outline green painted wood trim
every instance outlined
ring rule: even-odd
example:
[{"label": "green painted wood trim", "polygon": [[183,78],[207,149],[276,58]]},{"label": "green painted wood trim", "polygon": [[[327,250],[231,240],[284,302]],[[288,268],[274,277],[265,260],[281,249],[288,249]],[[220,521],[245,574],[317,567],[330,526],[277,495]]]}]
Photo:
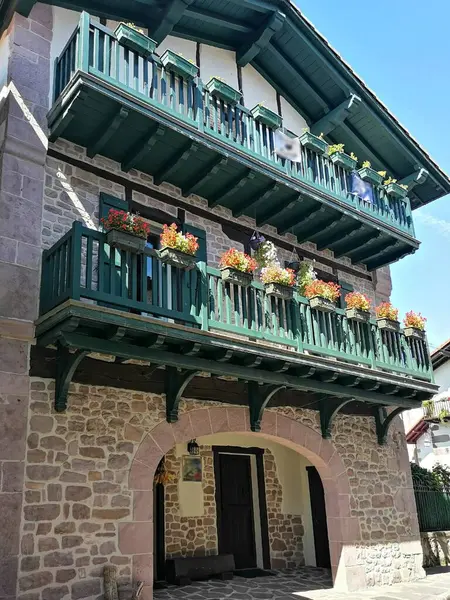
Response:
[{"label": "green painted wood trim", "polygon": [[176,367],[170,366],[166,366],[165,379],[166,411],[166,419],[169,424],[178,421],[178,413],[179,403],[184,392],[189,383],[195,376],[199,372],[196,370],[191,370],[187,369],[179,371]]},{"label": "green painted wood trim", "polygon": [[352,93],[347,99],[331,110],[323,117],[310,126],[310,132],[318,136],[321,134],[326,135],[330,133],[344,122],[346,118],[352,114],[358,107],[361,103],[361,99]]},{"label": "green painted wood trim", "polygon": [[186,80],[190,80],[198,75],[198,66],[176,53],[168,49],[161,55],[161,61],[167,71],[172,72],[182,77]]},{"label": "green painted wood trim", "polygon": [[163,13],[156,28],[151,29],[151,33],[156,42],[160,43],[169,35],[180,20],[188,7],[192,5],[194,0],[165,0],[165,6],[163,10]]},{"label": "green painted wood trim", "polygon": [[285,14],[278,10],[271,13],[262,25],[255,31],[249,35],[246,36],[246,41],[236,52],[236,61],[239,66],[243,67],[248,64],[256,58],[260,51],[267,47],[273,35],[282,29],[286,19]]},{"label": "green painted wood trim", "polygon": [[64,412],[67,407],[67,399],[69,387],[76,369],[85,356],[87,356],[88,352],[84,350],[77,350],[72,353],[67,349],[62,346],[58,345],[58,354],[57,369],[55,383],[55,399],[54,404],[56,412]]},{"label": "green painted wood trim", "polygon": [[324,398],[320,400],[319,405],[320,418],[322,437],[325,439],[330,439],[332,435],[332,427],[334,420],[340,409],[353,400],[349,399],[341,400],[330,398]]},{"label": "green painted wood trim", "polygon": [[251,431],[256,432],[261,431],[261,422],[264,410],[274,395],[285,387],[284,385],[272,385],[270,384],[262,385],[255,381],[249,381],[247,385],[248,389],[248,402],[250,417],[250,425]]},{"label": "green painted wood trim", "polygon": [[98,129],[93,136],[91,144],[87,146],[87,150],[86,153],[89,158],[93,158],[97,154],[99,154],[113,136],[125,122],[129,114],[129,110],[122,106],[117,113],[106,126],[102,123],[101,129]]},{"label": "green painted wood trim", "polygon": [[389,429],[394,419],[405,410],[405,407],[400,407],[396,408],[386,417],[386,412],[384,408],[374,407],[374,415],[376,428],[377,438],[379,445],[385,445],[387,441],[387,437]]}]

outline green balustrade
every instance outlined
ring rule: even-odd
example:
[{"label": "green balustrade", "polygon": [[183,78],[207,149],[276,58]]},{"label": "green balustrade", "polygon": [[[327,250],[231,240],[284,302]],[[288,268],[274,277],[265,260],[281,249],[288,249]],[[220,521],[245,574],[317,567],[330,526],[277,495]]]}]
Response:
[{"label": "green balustrade", "polygon": [[386,194],[383,186],[374,186],[374,202],[366,202],[351,193],[350,184],[350,173],[339,165],[335,165],[326,154],[320,154],[302,146],[299,163],[281,159],[274,151],[274,129],[254,118],[250,110],[233,102],[228,102],[208,91],[200,78],[187,79],[166,69],[156,54],[147,57],[119,43],[113,31],[92,20],[87,13],[82,13],[79,25],[56,62],[55,69],[55,101],[59,99],[64,90],[77,71],[85,72],[131,96],[137,101],[155,107],[173,117],[186,123],[208,136],[236,149],[249,157],[264,163],[272,168],[304,183],[327,195],[414,237],[414,230],[409,199],[394,198]]},{"label": "green balustrade", "polygon": [[71,230],[43,255],[40,311],[42,315],[69,299],[94,303],[101,306],[167,320],[203,330],[222,332],[248,340],[263,340],[300,352],[326,357],[370,368],[409,375],[432,382],[431,362],[426,341],[405,337],[403,333],[380,330],[374,320],[364,323],[349,320],[342,308],[328,314],[311,308],[308,300],[295,293],[292,302],[266,295],[263,284],[255,280],[248,288],[222,281],[220,270],[199,261],[192,271],[185,271],[162,263],[156,250],[147,248],[143,256],[110,247],[106,242],[106,234],[86,227],[75,221]]}]

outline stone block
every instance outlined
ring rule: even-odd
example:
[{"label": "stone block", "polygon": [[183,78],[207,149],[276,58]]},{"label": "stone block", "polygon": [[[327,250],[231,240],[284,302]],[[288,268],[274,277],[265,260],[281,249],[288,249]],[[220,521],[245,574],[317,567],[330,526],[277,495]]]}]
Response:
[{"label": "stone block", "polygon": [[33,481],[48,481],[54,479],[59,475],[60,471],[60,467],[51,466],[45,465],[33,465],[26,468],[27,477]]},{"label": "stone block", "polygon": [[56,572],[56,577],[55,579],[57,583],[65,583],[70,581],[76,577],[76,573],[75,569],[61,569]]},{"label": "stone block", "polygon": [[92,580],[80,581],[72,584],[71,595],[71,600],[80,600],[85,598],[89,598],[96,597],[101,593],[101,587],[99,579],[90,579]]},{"label": "stone block", "polygon": [[21,558],[21,570],[25,572],[35,571],[39,569],[40,565],[40,557],[38,556],[35,557],[29,556]]},{"label": "stone block", "polygon": [[66,597],[69,593],[69,588],[66,585],[62,586],[47,588],[42,591],[42,600],[61,600]]},{"label": "stone block", "polygon": [[23,577],[19,578],[19,589],[22,591],[26,591],[41,588],[52,583],[53,581],[53,574],[49,571],[39,571]]},{"label": "stone block", "polygon": [[0,262],[14,263],[16,262],[17,248],[17,241],[6,237],[0,237]]},{"label": "stone block", "polygon": [[44,558],[44,567],[57,567],[70,566],[74,564],[74,560],[73,556],[71,552],[60,552],[56,551],[46,555]]},{"label": "stone block", "polygon": [[0,545],[0,561],[4,560],[13,555],[17,555],[19,551],[20,524],[22,503],[22,497],[21,493],[0,493],[0,527],[2,542]]},{"label": "stone block", "polygon": [[137,523],[119,523],[119,548],[121,553],[125,555],[138,554],[147,554],[153,552],[153,524],[150,522],[141,522]]},{"label": "stone block", "polygon": [[[41,204],[34,201],[29,201],[15,195],[2,192],[3,200],[0,206],[0,236],[10,237],[19,242],[24,242],[36,247],[40,246],[40,243],[42,211]],[[29,135],[29,128],[25,126],[26,135]],[[20,124],[20,128],[23,129],[22,122],[14,120]]]},{"label": "stone block", "polygon": [[56,550],[60,549],[59,548],[59,543],[57,539],[55,538],[48,537],[44,538],[38,539],[38,546],[39,552],[48,552]]},{"label": "stone block", "polygon": [[112,521],[122,519],[130,515],[130,510],[126,508],[104,509],[95,508],[92,512],[93,519],[97,519],[106,520]]},{"label": "stone block", "polygon": [[[26,424],[27,397],[19,396],[8,397],[8,403],[3,405],[0,401],[0,460],[23,460],[25,454],[26,432],[27,422]],[[9,377],[16,378],[19,387],[22,385],[21,376],[4,374],[0,373],[0,394],[5,391],[3,384],[9,385]],[[28,386],[28,378],[24,377],[27,381]]]},{"label": "stone block", "polygon": [[41,433],[48,433],[53,430],[54,421],[52,417],[46,416],[32,416],[30,422],[30,427],[31,431]]},{"label": "stone block", "polygon": [[24,463],[20,462],[4,462],[2,465],[2,479],[1,477],[2,484],[1,488],[3,492],[7,492],[11,493],[16,492],[22,492],[23,487],[24,467]]},{"label": "stone block", "polygon": [[92,494],[91,488],[84,486],[77,486],[71,485],[66,487],[65,499],[69,501],[80,501],[85,500],[91,496]]},{"label": "stone block", "polygon": [[90,518],[91,514],[91,510],[89,506],[83,504],[77,503],[75,503],[72,508],[72,515],[75,520],[85,520]]},{"label": "stone block", "polygon": [[0,559],[0,598],[16,598],[16,591],[18,567],[18,556],[10,557],[4,559]]},{"label": "stone block", "polygon": [[55,519],[59,516],[60,512],[60,504],[46,504],[44,505],[32,506],[28,506],[24,507],[24,512],[25,520],[30,521],[51,521]]}]

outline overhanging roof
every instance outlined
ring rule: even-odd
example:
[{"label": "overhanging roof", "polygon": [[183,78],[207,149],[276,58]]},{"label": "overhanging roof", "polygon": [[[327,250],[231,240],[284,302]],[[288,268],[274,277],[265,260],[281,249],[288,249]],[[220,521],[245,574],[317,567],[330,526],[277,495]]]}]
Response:
[{"label": "overhanging roof", "polygon": [[[140,0],[94,0],[49,0],[50,4],[78,10],[86,9],[92,14],[113,19],[131,21],[148,28],[150,33],[159,41],[170,34],[237,51],[238,55],[247,60],[284,96],[297,108],[309,124],[313,124],[343,102],[352,92],[363,100],[357,107],[328,137],[332,141],[345,143],[347,151],[353,150],[361,160],[369,159],[375,169],[386,169],[391,175],[400,180],[423,168],[429,173],[427,180],[410,191],[411,207],[416,208],[450,192],[450,179],[379,99],[303,15],[290,0],[214,0]],[[0,20],[3,30],[8,23],[14,9],[27,16],[35,0],[0,0]],[[273,26],[274,14],[278,16],[278,24]]]},{"label": "overhanging roof", "polygon": [[450,358],[450,338],[434,350],[431,354],[431,358],[433,369],[435,370],[447,362]]}]

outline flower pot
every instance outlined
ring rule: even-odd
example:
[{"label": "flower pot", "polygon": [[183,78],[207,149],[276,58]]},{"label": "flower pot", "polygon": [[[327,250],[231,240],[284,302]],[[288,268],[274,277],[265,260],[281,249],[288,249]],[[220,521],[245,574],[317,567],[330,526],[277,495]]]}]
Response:
[{"label": "flower pot", "polygon": [[356,167],[358,161],[354,159],[349,155],[343,152],[335,152],[329,156],[333,164],[334,164],[343,168],[346,170],[353,171]]},{"label": "flower pot", "polygon": [[399,332],[400,330],[400,323],[397,321],[385,318],[378,318],[377,321],[378,328],[384,330],[395,332]]},{"label": "flower pot", "polygon": [[262,105],[258,104],[250,111],[254,119],[262,123],[271,128],[276,129],[280,128],[282,125],[282,117],[273,111]]},{"label": "flower pot", "polygon": [[405,337],[410,338],[425,340],[426,336],[426,334],[425,330],[422,330],[415,327],[405,327],[404,329],[404,333]]},{"label": "flower pot", "polygon": [[325,153],[328,145],[326,141],[313,134],[309,132],[304,132],[300,138],[300,144],[320,154]]},{"label": "flower pot", "polygon": [[159,252],[159,257],[162,262],[183,270],[190,270],[194,268],[196,264],[196,259],[195,255],[188,254],[172,248],[166,247],[162,248]]},{"label": "flower pot", "polygon": [[120,23],[114,32],[117,39],[121,44],[145,57],[147,57],[152,54],[155,50],[157,43],[149,37],[124,23]]},{"label": "flower pot", "polygon": [[146,239],[139,237],[127,232],[111,229],[106,234],[106,241],[110,246],[138,254],[142,254],[146,246]]},{"label": "flower pot", "polygon": [[384,177],[373,169],[369,167],[364,167],[358,170],[359,177],[365,181],[372,183],[374,185],[381,185],[383,178]]},{"label": "flower pot", "polygon": [[251,283],[253,279],[253,273],[245,272],[229,267],[222,267],[221,272],[222,280],[237,285],[244,287],[248,287]]},{"label": "flower pot", "polygon": [[269,283],[265,285],[265,291],[267,295],[287,300],[291,300],[293,297],[294,289],[292,286],[288,286],[277,283]]},{"label": "flower pot", "polygon": [[347,319],[363,323],[365,323],[369,322],[370,318],[370,312],[355,308],[348,308],[347,307],[346,312]]},{"label": "flower pot", "polygon": [[198,75],[198,67],[183,57],[170,50],[166,50],[161,57],[161,60],[166,70],[177,74],[184,78],[185,80],[189,80],[193,78]]},{"label": "flower pot", "polygon": [[231,86],[224,82],[214,77],[205,85],[208,92],[230,104],[235,104],[239,102],[241,98],[242,94]]},{"label": "flower pot", "polygon": [[407,190],[403,188],[397,183],[391,183],[384,187],[387,193],[387,194],[396,198],[400,198],[401,199],[405,198],[407,194]]},{"label": "flower pot", "polygon": [[309,300],[311,308],[324,312],[330,313],[336,311],[336,304],[330,300],[319,296],[310,298]]}]

